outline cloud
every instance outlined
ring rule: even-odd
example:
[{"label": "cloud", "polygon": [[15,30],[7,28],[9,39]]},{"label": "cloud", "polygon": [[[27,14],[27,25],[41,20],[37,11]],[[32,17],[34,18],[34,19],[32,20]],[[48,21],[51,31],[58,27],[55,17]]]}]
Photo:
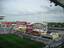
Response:
[{"label": "cloud", "polygon": [[[1,15],[2,15],[6,16],[4,20],[14,21],[12,20],[16,21],[17,20],[22,20],[34,22],[39,22],[42,21],[40,22],[47,21],[58,21],[56,22],[61,21],[63,21],[64,19],[63,20],[64,16],[63,18],[64,14],[63,8],[62,8],[59,6],[54,6],[53,2],[52,4],[48,1],[50,0],[1,0],[1,4],[0,5],[1,5],[0,9],[1,7],[0,11],[1,9],[0,14]],[[10,15],[10,19],[9,17]],[[53,6],[50,6],[51,5]],[[2,11],[2,12],[1,13],[1,11]],[[14,17],[14,18],[13,19],[13,17]]]}]

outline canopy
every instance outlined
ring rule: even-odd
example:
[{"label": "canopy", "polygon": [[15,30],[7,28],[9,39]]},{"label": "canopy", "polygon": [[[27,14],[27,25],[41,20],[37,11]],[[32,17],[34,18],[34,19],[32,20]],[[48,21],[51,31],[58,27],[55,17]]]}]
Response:
[{"label": "canopy", "polygon": [[50,0],[50,1],[55,3],[55,5],[58,5],[64,8],[64,0]]}]

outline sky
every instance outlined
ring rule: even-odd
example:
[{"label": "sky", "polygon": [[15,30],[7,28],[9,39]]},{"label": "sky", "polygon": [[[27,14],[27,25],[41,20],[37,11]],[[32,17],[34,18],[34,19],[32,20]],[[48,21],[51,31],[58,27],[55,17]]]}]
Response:
[{"label": "sky", "polygon": [[64,9],[63,8],[59,6],[55,6],[54,3],[50,3],[50,1],[48,0],[0,0],[0,16],[5,16],[3,20],[1,21],[22,21],[35,22],[42,22],[40,23],[45,22],[64,22]]}]

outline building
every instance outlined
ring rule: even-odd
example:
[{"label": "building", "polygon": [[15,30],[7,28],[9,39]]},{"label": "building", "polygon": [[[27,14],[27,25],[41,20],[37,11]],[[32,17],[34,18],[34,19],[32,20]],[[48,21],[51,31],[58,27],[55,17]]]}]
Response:
[{"label": "building", "polygon": [[32,23],[33,29],[33,34],[40,35],[48,34],[47,33],[47,25],[40,23],[34,23],[33,25]]},{"label": "building", "polygon": [[25,27],[27,27],[26,32],[28,33],[32,33],[33,32],[33,28],[31,23],[28,24],[27,22],[27,26]]},{"label": "building", "polygon": [[[8,32],[9,33],[15,32],[15,24],[16,24],[16,22],[2,22],[0,23],[0,29],[2,28],[3,32]],[[1,30],[0,30],[1,31]]]},{"label": "building", "polygon": [[23,21],[16,21],[16,28],[17,32],[26,32],[26,28],[27,22]]},{"label": "building", "polygon": [[31,33],[32,31],[32,24],[29,22],[21,21],[17,21],[16,24],[16,30],[20,32]]}]

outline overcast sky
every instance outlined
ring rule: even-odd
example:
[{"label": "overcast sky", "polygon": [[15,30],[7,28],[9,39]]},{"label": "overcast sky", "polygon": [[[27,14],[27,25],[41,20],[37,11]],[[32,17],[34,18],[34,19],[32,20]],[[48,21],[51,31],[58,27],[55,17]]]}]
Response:
[{"label": "overcast sky", "polygon": [[[54,6],[54,3],[50,3],[49,0],[0,0],[0,15],[4,15],[5,16],[4,20],[7,21],[23,21],[36,22],[44,22],[42,21],[51,22],[64,22],[64,11],[62,7],[58,6]],[[51,7],[51,5],[52,5],[52,6]]]}]

